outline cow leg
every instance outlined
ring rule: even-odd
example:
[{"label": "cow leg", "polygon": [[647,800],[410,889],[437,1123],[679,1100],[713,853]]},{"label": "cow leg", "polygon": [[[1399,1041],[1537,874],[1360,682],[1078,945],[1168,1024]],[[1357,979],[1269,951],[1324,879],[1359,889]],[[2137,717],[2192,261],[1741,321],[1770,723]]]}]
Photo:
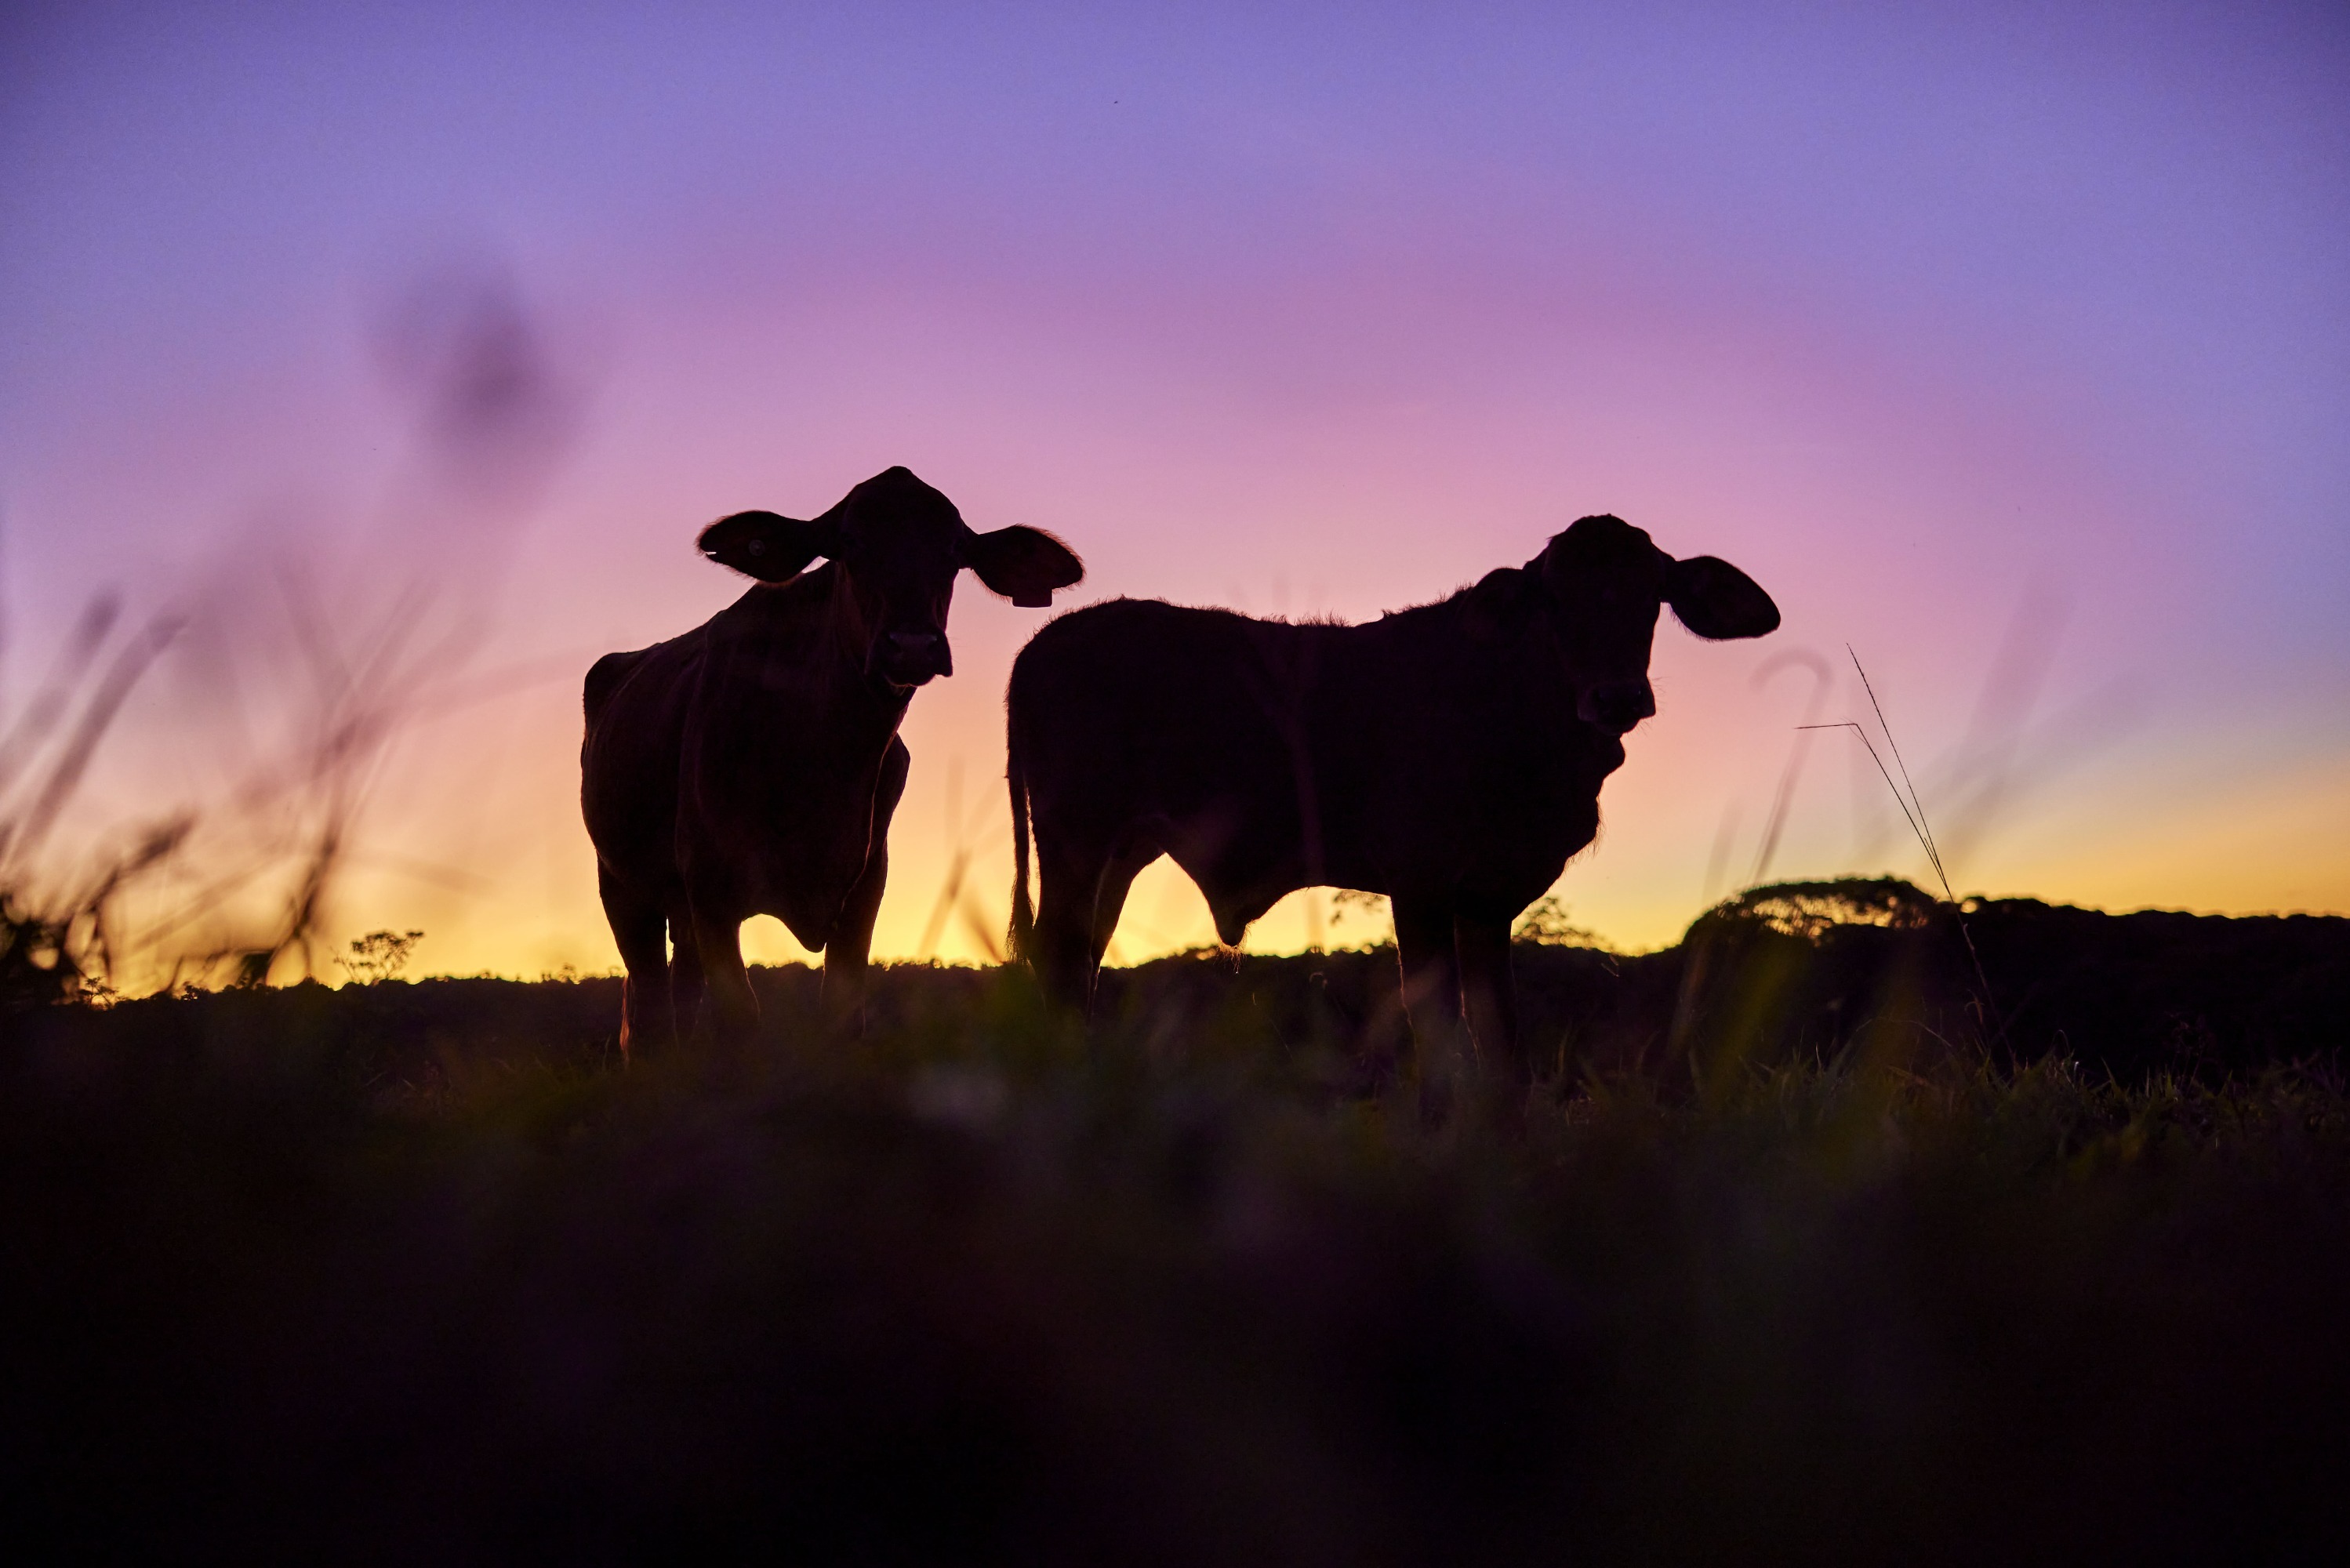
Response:
[{"label": "cow leg", "polygon": [[1462,1075],[1469,1045],[1463,1023],[1454,914],[1449,901],[1396,895],[1391,901],[1398,942],[1403,1003],[1413,1040],[1423,1115],[1440,1120],[1449,1112],[1457,1083]]},{"label": "cow leg", "polygon": [[677,1017],[671,1006],[668,976],[666,919],[658,903],[639,898],[606,872],[599,874],[599,894],[626,971],[619,1044],[625,1062],[659,1053],[675,1044]]},{"label": "cow leg", "polygon": [[876,842],[864,871],[844,905],[840,925],[826,948],[820,990],[820,1006],[828,1026],[836,1032],[861,1038],[864,1032],[864,1005],[871,938],[887,877],[888,860],[886,843]]},{"label": "cow leg", "polygon": [[702,957],[689,909],[681,904],[669,917],[671,953],[668,973],[668,992],[680,1034],[691,1034],[700,1027],[700,1015],[705,987]]},{"label": "cow leg", "polygon": [[1529,1081],[1519,1039],[1511,953],[1509,919],[1463,914],[1455,918],[1454,931],[1465,1018],[1480,1063],[1500,1079],[1506,1092],[1521,1092]]},{"label": "cow leg", "polygon": [[1392,901],[1406,1012],[1416,1039],[1457,1029],[1461,1016],[1461,995],[1452,909],[1448,903],[1398,896]]},{"label": "cow leg", "polygon": [[862,1037],[868,955],[872,932],[888,878],[888,832],[906,786],[911,755],[901,740],[893,736],[885,753],[876,788],[867,864],[845,902],[838,928],[827,946],[820,992],[820,1009],[834,1032]]},{"label": "cow leg", "polygon": [[1155,843],[1131,845],[1124,852],[1113,855],[1097,876],[1087,936],[1087,1014],[1090,1019],[1092,1001],[1097,990],[1100,965],[1116,930],[1126,900],[1136,877],[1160,856],[1160,848]]},{"label": "cow leg", "polygon": [[733,1047],[747,1044],[755,1033],[760,1011],[739,950],[740,917],[729,917],[695,906],[691,918],[692,941],[698,952],[704,988],[703,1002],[712,1040],[721,1046]]},{"label": "cow leg", "polygon": [[1074,846],[1039,831],[1037,845],[1039,880],[1037,909],[1030,935],[1031,961],[1046,996],[1066,1007],[1083,1012],[1090,1003],[1097,950],[1093,942],[1099,893],[1111,857],[1105,849]]}]

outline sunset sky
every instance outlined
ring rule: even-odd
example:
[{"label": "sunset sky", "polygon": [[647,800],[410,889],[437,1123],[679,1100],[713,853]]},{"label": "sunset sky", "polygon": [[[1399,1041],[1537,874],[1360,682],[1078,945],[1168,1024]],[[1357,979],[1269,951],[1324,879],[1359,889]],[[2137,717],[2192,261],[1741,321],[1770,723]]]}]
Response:
[{"label": "sunset sky", "polygon": [[[1961,891],[2210,911],[2350,910],[2350,14],[2337,5],[1960,5],[826,6],[11,5],[0,20],[0,714],[20,713],[92,597],[119,591],[124,638],[164,615],[180,627],[109,732],[42,875],[178,809],[213,826],[214,861],[276,853],[286,759],[313,744],[321,690],[395,634],[412,653],[357,790],[349,857],[325,906],[329,936],[421,928],[421,970],[528,974],[614,965],[577,807],[579,677],[596,655],[685,631],[744,586],[691,547],[712,517],[754,505],[807,516],[892,462],[946,491],[974,527],[1046,526],[1087,559],[1076,604],[1122,594],[1350,619],[1442,596],[1600,510],[1748,569],[1785,611],[1775,637],[1724,646],[1659,629],[1659,704],[1603,795],[1604,834],[1560,885],[1575,920],[1628,948],[1659,945],[1748,878],[1927,871],[1871,764],[1845,733],[1814,737],[1767,867],[1761,842],[1803,721],[1866,717],[1846,645],[1873,677]],[[1001,698],[1013,653],[1042,620],[964,579],[951,621],[957,674],[920,693],[903,732],[915,756],[876,952],[974,958],[1009,904]],[[1164,863],[1137,885],[1113,957],[1131,960],[1210,940],[1199,897]],[[524,393],[480,429],[448,394],[449,346],[487,323],[511,348]],[[922,945],[957,846],[969,848],[968,911]],[[1251,946],[1294,950],[1310,932],[1302,898],[1261,922]],[[795,954],[778,925],[756,921],[754,957]],[[1380,935],[1353,912],[1329,940]]]}]

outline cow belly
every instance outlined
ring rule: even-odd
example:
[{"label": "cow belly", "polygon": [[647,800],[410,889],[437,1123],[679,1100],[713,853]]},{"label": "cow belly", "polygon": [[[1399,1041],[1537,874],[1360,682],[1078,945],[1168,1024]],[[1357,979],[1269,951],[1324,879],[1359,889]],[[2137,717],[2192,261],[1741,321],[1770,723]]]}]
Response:
[{"label": "cow belly", "polygon": [[780,919],[805,948],[819,952],[829,943],[847,898],[866,868],[868,852],[865,823],[855,823],[854,837],[798,831],[786,815],[772,819],[701,815],[680,824],[682,877],[696,906],[734,921],[764,913]]},{"label": "cow belly", "polygon": [[1161,846],[1200,888],[1226,941],[1292,892],[1319,885],[1385,895],[1419,893],[1467,908],[1513,915],[1544,894],[1576,854],[1595,838],[1596,810],[1564,811],[1542,820],[1501,821],[1466,805],[1451,818],[1410,823],[1409,830],[1365,835],[1340,820],[1330,823],[1318,864],[1309,864],[1293,814],[1238,810],[1145,818],[1137,836]]},{"label": "cow belly", "polygon": [[1159,815],[1145,820],[1144,836],[1162,848],[1200,888],[1213,915],[1222,940],[1236,942],[1240,932],[1289,892],[1329,879],[1307,867],[1292,824],[1276,819],[1278,815],[1235,802],[1180,815]]}]

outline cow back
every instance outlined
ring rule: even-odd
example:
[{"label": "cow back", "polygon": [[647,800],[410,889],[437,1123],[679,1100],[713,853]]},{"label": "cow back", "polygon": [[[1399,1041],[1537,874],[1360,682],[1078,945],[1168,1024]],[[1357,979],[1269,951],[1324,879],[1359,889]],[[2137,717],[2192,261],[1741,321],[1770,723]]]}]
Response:
[{"label": "cow back", "polygon": [[1117,601],[1065,617],[1041,631],[1016,661],[1010,701],[1013,746],[1036,811],[1063,829],[1107,839],[1138,824],[1178,857],[1215,904],[1257,909],[1295,887],[1326,884],[1388,893],[1420,886],[1495,901],[1536,898],[1596,830],[1597,787],[1622,751],[1574,719],[1573,701],[1540,649],[1523,643],[1541,629],[1498,621],[1461,597],[1360,626],[1296,625],[1145,601]]}]

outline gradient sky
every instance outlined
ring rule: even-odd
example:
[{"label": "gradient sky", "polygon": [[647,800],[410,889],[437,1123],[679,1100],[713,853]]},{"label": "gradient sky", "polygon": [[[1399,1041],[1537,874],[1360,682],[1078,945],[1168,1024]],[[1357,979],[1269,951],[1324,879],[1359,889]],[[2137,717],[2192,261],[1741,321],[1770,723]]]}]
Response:
[{"label": "gradient sky", "polygon": [[[1603,794],[1604,835],[1561,884],[1576,920],[1627,946],[1659,945],[1752,873],[1799,721],[1866,714],[1844,649],[1866,662],[1965,891],[2230,912],[2350,909],[2350,15],[2335,5],[1976,4],[1939,6],[1716,4],[1607,6],[855,6],[12,5],[0,17],[0,694],[16,710],[93,594],[187,620],[123,713],[58,856],[180,805],[226,822],[315,722],[320,638],[350,657],[390,626],[449,632],[367,784],[329,932],[424,928],[423,969],[519,972],[613,964],[576,808],[578,675],[596,654],[687,629],[743,586],[690,547],[703,522],[749,505],[808,515],[897,462],[948,492],[975,526],[1045,525],[1089,561],[1076,603],[1123,592],[1272,613],[1372,616],[1523,561],[1575,515],[1613,510],[1677,553],[1727,556],[1773,591],[1786,626],[1762,643],[1715,646],[1659,631],[1659,711]],[[920,694],[877,952],[972,957],[1008,901],[1000,698],[1012,653],[1040,620],[964,583],[954,611],[957,676]],[[1832,733],[1811,742],[1769,873],[1926,872],[1865,755]],[[432,393],[436,335],[470,301],[527,330],[537,400],[494,441],[452,424]],[[1137,886],[1115,955],[1130,959],[1208,940],[1198,896],[1163,863]],[[921,943],[957,845],[969,847],[971,915]],[[1295,947],[1310,919],[1299,899],[1261,922],[1252,946]],[[237,829],[253,856],[283,850],[264,803]],[[761,920],[754,957],[796,950]]]}]

